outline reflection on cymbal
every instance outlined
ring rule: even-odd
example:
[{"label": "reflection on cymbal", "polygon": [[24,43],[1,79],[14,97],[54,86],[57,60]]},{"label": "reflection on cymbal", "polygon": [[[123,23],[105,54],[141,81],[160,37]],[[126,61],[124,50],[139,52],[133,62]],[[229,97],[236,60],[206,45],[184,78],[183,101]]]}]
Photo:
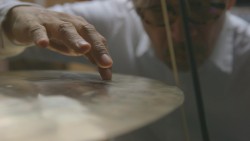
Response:
[{"label": "reflection on cymbal", "polygon": [[183,94],[178,88],[153,80],[140,77],[114,74],[112,81],[101,81],[98,74],[56,71],[38,71],[24,72],[16,72],[0,73],[0,141],[97,141],[109,139],[126,133],[141,127],[154,121],[170,113],[183,103]]}]

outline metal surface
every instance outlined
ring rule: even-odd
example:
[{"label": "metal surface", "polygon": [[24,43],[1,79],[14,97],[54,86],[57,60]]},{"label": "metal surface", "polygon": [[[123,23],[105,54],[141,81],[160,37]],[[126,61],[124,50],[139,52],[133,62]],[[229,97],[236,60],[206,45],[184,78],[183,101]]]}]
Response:
[{"label": "metal surface", "polygon": [[168,114],[182,104],[184,98],[182,92],[178,88],[167,85],[158,81],[148,79],[140,77],[113,74],[113,81],[104,81],[100,80],[99,75],[90,73],[69,72],[57,71],[33,71],[31,72],[16,72],[0,73],[0,141],[98,141],[112,138],[134,130],[152,122]]}]

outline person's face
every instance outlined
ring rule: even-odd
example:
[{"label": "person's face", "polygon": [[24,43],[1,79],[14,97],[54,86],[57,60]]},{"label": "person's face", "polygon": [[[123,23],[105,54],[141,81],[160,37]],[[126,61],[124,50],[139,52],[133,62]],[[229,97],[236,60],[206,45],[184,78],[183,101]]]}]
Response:
[{"label": "person's face", "polygon": [[[213,49],[223,24],[225,16],[225,12],[231,5],[230,0],[189,0],[187,8],[188,12],[189,30],[192,40],[194,52],[197,64],[199,67],[209,57]],[[141,17],[143,24],[145,29],[152,41],[154,46],[155,52],[158,58],[171,67],[171,61],[170,57],[165,25],[162,12],[160,0],[153,0],[149,5],[142,7],[137,6],[137,11]],[[175,51],[177,65],[179,70],[185,71],[189,69],[188,57],[185,45],[185,39],[183,31],[182,19],[180,15],[180,8],[178,0],[166,0],[168,12],[170,27],[172,35],[172,39]]]}]

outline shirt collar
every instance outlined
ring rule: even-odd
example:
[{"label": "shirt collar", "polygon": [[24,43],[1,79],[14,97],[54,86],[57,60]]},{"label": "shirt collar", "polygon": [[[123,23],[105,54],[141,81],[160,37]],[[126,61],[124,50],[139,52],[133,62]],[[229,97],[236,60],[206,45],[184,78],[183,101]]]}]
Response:
[{"label": "shirt collar", "polygon": [[232,44],[233,38],[233,28],[230,19],[230,14],[228,11],[225,16],[225,21],[223,27],[221,31],[214,49],[213,52],[210,57],[209,60],[213,63],[224,72],[231,72],[232,70],[232,66],[233,58],[232,54],[233,50],[233,42]]},{"label": "shirt collar", "polygon": [[139,57],[143,56],[146,52],[150,52],[152,51],[151,48],[152,45],[149,38],[145,32],[143,30],[144,34],[142,34],[141,38],[138,40],[140,41],[137,47],[136,52],[136,56]]}]

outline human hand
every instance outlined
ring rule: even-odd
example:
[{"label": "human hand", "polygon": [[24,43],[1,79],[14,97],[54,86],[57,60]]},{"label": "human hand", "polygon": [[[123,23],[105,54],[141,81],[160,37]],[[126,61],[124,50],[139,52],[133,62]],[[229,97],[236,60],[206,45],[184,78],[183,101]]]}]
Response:
[{"label": "human hand", "polygon": [[99,34],[91,24],[81,17],[66,14],[47,10],[43,8],[32,6],[18,6],[11,9],[8,14],[3,24],[3,28],[5,32],[9,39],[18,43],[25,44],[34,43],[38,46],[43,48],[47,48],[53,51],[58,52],[65,55],[74,56],[85,56],[93,63],[97,65],[99,72],[103,80],[110,80],[112,76],[111,68],[113,62],[107,50],[106,42],[104,37]]}]

